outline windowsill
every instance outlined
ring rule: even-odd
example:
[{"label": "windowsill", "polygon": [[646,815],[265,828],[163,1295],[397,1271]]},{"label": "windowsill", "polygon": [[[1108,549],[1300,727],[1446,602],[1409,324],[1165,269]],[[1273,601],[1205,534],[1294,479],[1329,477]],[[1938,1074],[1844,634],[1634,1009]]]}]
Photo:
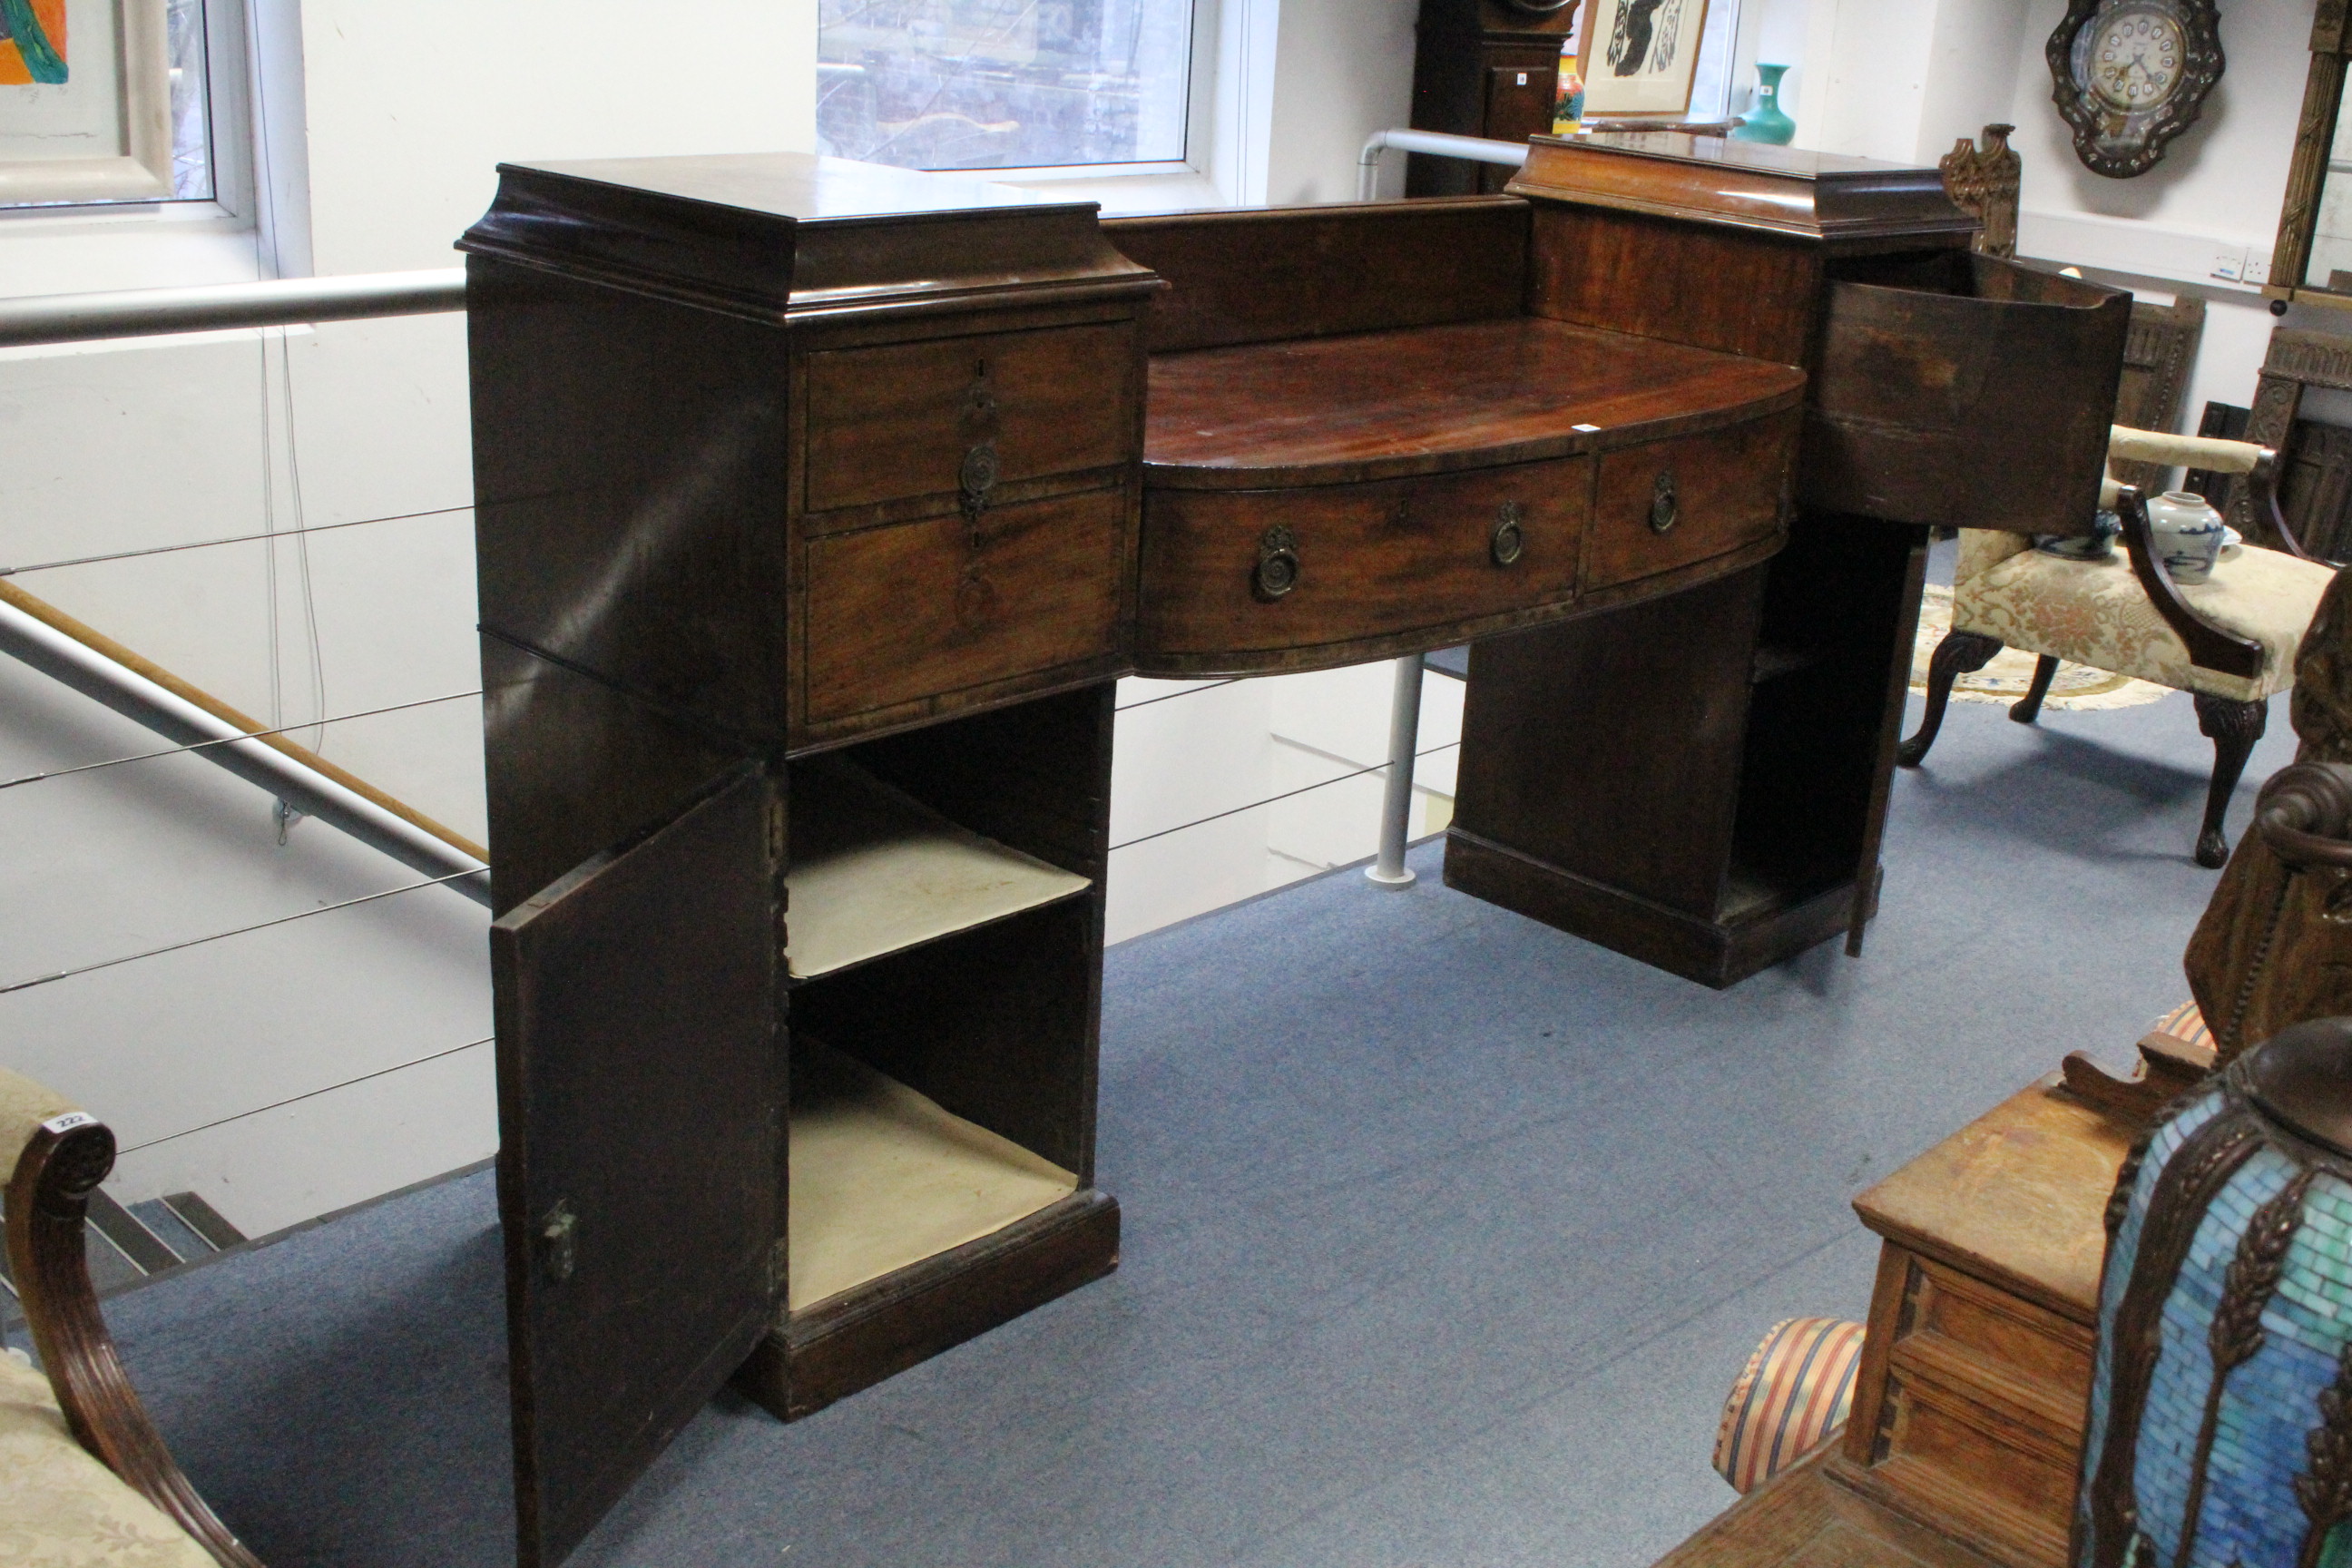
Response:
[{"label": "windowsill", "polygon": [[1097,170],[1030,170],[981,173],[993,183],[1035,191],[1056,201],[1097,201],[1106,214],[1157,213],[1232,205],[1207,176],[1187,167],[1139,173],[1110,174]]},{"label": "windowsill", "polygon": [[263,276],[254,226],[211,203],[167,203],[113,210],[22,211],[0,216],[0,298],[255,281]]}]

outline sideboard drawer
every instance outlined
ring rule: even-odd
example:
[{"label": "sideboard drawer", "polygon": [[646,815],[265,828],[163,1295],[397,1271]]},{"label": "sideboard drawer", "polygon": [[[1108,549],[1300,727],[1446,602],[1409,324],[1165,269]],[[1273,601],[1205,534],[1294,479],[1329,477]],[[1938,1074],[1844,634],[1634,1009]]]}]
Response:
[{"label": "sideboard drawer", "polygon": [[1781,530],[1791,447],[1800,425],[1794,411],[1705,434],[1622,448],[1601,456],[1584,587],[1589,592],[1702,562],[1771,536]]},{"label": "sideboard drawer", "polygon": [[810,541],[807,555],[806,715],[813,724],[1118,654],[1121,593],[1128,546],[1129,491],[1122,487],[990,510],[981,519],[978,545],[961,514],[831,535]]},{"label": "sideboard drawer", "polygon": [[[1140,447],[1133,408],[1141,366],[1139,331],[1131,322],[937,340],[814,353],[808,358],[806,509],[810,513],[916,497],[957,495],[969,478],[968,461],[976,448],[993,446],[992,480],[1003,484],[1129,462]],[[811,531],[823,530],[824,521],[811,517]]]},{"label": "sideboard drawer", "polygon": [[1592,458],[1581,457],[1421,478],[1274,490],[1154,489],[1146,494],[1138,642],[1146,654],[1318,647],[1564,603],[1573,598],[1578,558],[1591,503]]}]

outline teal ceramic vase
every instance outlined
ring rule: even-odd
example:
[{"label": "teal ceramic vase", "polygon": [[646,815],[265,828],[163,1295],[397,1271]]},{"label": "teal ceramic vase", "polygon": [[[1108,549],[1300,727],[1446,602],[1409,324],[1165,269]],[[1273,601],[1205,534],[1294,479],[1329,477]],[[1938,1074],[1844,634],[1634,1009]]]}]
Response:
[{"label": "teal ceramic vase", "polygon": [[2126,1166],[2108,1213],[2109,1231],[2089,1423],[2071,1556],[2075,1568],[2332,1568],[2352,1558],[2352,1018],[2298,1024],[2240,1058],[2171,1110]]},{"label": "teal ceramic vase", "polygon": [[1786,65],[1759,63],[1756,68],[1759,78],[1754,107],[1745,116],[1744,122],[1731,132],[1729,139],[1781,145],[1790,142],[1797,125],[1780,108],[1780,95],[1782,78],[1790,68]]}]

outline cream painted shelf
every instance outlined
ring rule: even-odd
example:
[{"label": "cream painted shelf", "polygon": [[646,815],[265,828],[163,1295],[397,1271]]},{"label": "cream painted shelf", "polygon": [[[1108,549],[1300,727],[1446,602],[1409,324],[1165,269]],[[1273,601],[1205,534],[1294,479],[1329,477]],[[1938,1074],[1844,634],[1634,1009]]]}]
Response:
[{"label": "cream painted shelf", "polygon": [[793,765],[791,785],[792,831],[786,959],[791,978],[810,979],[1071,896],[1091,886],[1088,879],[971,832],[843,758],[828,756]]},{"label": "cream painted shelf", "polygon": [[789,1130],[788,1309],[797,1310],[920,1260],[985,1237],[1076,1192],[1077,1177],[1015,1143],[949,1111],[926,1096],[802,1034],[795,1042]]}]

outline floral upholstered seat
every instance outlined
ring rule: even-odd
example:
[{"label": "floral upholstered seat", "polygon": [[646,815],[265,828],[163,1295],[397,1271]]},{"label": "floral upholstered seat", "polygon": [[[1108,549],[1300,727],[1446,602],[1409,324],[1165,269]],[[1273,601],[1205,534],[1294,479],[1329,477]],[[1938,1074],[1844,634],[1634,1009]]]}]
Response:
[{"label": "floral upholstered seat", "polygon": [[1972,530],[1963,531],[1955,580],[1953,625],[1996,638],[2005,646],[2185,690],[2255,702],[2292,685],[2294,656],[2333,570],[2276,551],[2250,546],[2218,562],[2208,583],[2179,584],[2180,595],[2203,621],[2259,643],[2264,654],[2261,672],[2250,678],[2197,666],[2182,638],[2158,612],[2124,552],[2095,562],[2042,553],[2021,535]]},{"label": "floral upholstered seat", "polygon": [[14,1352],[0,1357],[0,1561],[17,1568],[215,1568],[215,1559],[195,1541],[80,1446],[72,1436],[47,1378]]},{"label": "floral upholstered seat", "polygon": [[2040,552],[2026,535],[1962,529],[1953,586],[1951,629],[1931,659],[1924,721],[1897,754],[1904,766],[1918,766],[1935,740],[1954,680],[2010,647],[2040,658],[2032,689],[2010,711],[2021,722],[2033,722],[2061,660],[2191,692],[2203,732],[2215,742],[2216,760],[2195,858],[2217,868],[2228,858],[2222,818],[2252,747],[2266,727],[2267,698],[2292,686],[2295,655],[2335,568],[2304,556],[2277,511],[2273,482],[2275,453],[2250,443],[2166,436],[2116,426],[2110,442],[2111,458],[2246,474],[2255,507],[2255,522],[2280,549],[2253,543],[2224,553],[2204,583],[2176,583],[2155,559],[2142,497],[2109,478],[2101,501],[2124,518],[2123,547],[2104,560],[2078,559]]}]

